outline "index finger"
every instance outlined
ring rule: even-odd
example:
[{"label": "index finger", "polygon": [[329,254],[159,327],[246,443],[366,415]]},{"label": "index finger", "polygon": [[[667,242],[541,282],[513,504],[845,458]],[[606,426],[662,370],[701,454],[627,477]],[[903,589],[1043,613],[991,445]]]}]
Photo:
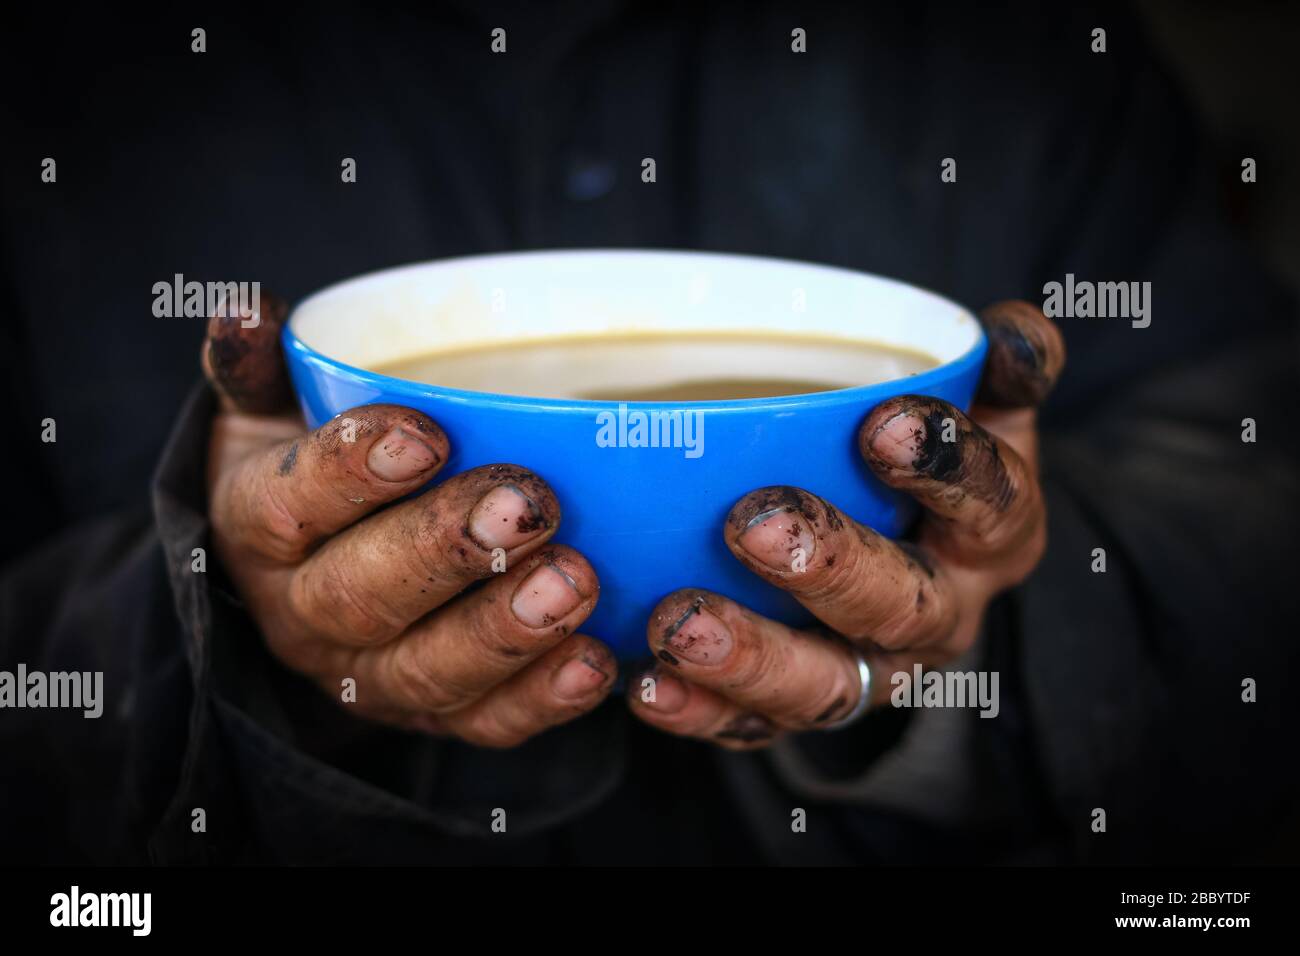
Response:
[{"label": "index finger", "polygon": [[888,649],[923,646],[945,640],[953,630],[957,609],[947,569],[931,564],[922,553],[886,539],[806,490],[785,486],[759,489],[746,495],[729,511],[723,537],[734,555],[761,578],[785,590],[827,626],[856,642],[868,641]]}]

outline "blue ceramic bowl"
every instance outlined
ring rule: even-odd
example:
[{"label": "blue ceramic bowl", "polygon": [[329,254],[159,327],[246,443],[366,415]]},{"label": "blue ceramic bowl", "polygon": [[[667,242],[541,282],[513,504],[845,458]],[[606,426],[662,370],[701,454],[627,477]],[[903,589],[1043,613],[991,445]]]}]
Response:
[{"label": "blue ceramic bowl", "polygon": [[[564,516],[554,540],[572,545],[589,559],[601,580],[600,602],[582,631],[607,641],[623,659],[647,655],[646,621],[657,600],[678,587],[699,586],[727,595],[763,614],[796,625],[809,617],[793,599],[745,570],[723,544],[723,518],[740,496],[762,486],[788,484],[808,489],[884,535],[897,536],[913,514],[909,502],[874,479],[856,451],[856,432],[867,412],[895,394],[926,393],[967,409],[980,376],[987,341],[970,312],[934,294],[892,280],[836,268],[759,257],[651,251],[565,251],[495,255],[447,260],[378,272],[330,287],[299,303],[282,333],[289,369],[308,424],[314,428],[353,406],[384,402],[416,408],[437,420],[450,439],[452,455],[438,479],[490,463],[516,463],[542,475],[557,494]],[[895,345],[927,353],[942,364],[908,378],[834,391],[776,398],[688,403],[630,403],[623,408],[629,430],[619,442],[620,412],[616,402],[537,398],[475,392],[415,383],[366,370],[398,359],[454,347],[560,335],[647,331],[786,332]],[[638,411],[698,415],[703,442],[687,447],[629,447]]]}]

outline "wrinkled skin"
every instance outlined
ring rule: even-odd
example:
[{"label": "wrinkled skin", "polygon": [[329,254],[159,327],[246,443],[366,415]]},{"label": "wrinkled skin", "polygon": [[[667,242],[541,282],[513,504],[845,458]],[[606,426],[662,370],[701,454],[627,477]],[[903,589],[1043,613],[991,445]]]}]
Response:
[{"label": "wrinkled skin", "polygon": [[[1021,582],[1039,561],[1046,545],[1045,509],[1038,478],[1035,408],[1046,396],[1065,365],[1064,343],[1058,331],[1033,305],[1004,301],[981,314],[991,347],[978,398],[969,418],[942,400],[907,395],[884,402],[866,416],[858,435],[861,456],[882,481],[915,497],[925,510],[914,542],[888,541],[807,491],[791,487],[763,488],[746,495],[731,509],[722,534],[735,557],[765,580],[790,592],[824,626],[800,631],[763,618],[721,595],[691,588],[673,593],[658,605],[648,626],[648,642],[659,663],[629,683],[628,706],[645,721],[672,733],[709,740],[734,750],[765,746],[784,732],[826,727],[854,711],[861,689],[856,653],[863,652],[871,668],[871,706],[888,702],[894,673],[912,674],[913,663],[934,668],[958,658],[975,642],[987,605],[998,593]],[[801,553],[800,571],[791,557]]]},{"label": "wrinkled skin", "polygon": [[[214,546],[274,655],[343,703],[346,683],[356,691],[343,705],[368,718],[489,747],[509,747],[591,710],[609,694],[617,671],[608,647],[576,631],[596,606],[600,585],[589,563],[573,549],[547,543],[561,521],[560,504],[541,476],[507,463],[473,469],[400,502],[435,478],[449,455],[449,441],[435,422],[413,410],[384,404],[352,409],[311,433],[294,410],[278,343],[284,304],[264,293],[255,324],[245,316],[213,317],[203,349],[203,367],[222,404],[210,435],[208,485]],[[765,745],[784,732],[827,726],[856,708],[860,689],[854,647],[865,653],[873,672],[873,706],[887,701],[893,671],[944,664],[972,646],[989,600],[1030,573],[1045,548],[1045,513],[1037,478],[1035,412],[1065,364],[1063,341],[1052,323],[1026,302],[1005,302],[983,312],[991,350],[977,403],[969,418],[942,401],[918,396],[897,397],[869,412],[859,432],[860,453],[881,480],[918,498],[926,513],[914,542],[889,542],[803,489],[784,487],[753,490],[733,507],[721,532],[736,558],[760,577],[791,592],[824,626],[799,631],[762,618],[721,595],[689,588],[664,597],[648,623],[648,642],[659,663],[629,683],[628,705],[638,717],[666,731],[744,750]],[[646,675],[656,681],[653,701],[641,692]],[[806,558],[800,571],[790,558],[797,547]]]},{"label": "wrinkled skin", "polygon": [[[512,464],[481,467],[442,482],[419,496],[382,509],[434,479],[449,455],[448,440],[436,423],[418,412],[386,404],[354,408],[310,434],[289,406],[290,395],[277,340],[285,308],[265,294],[254,329],[229,318],[212,318],[202,364],[222,403],[210,436],[208,487],[215,548],[272,652],[286,665],[315,679],[329,695],[363,716],[484,746],[508,747],[590,710],[608,694],[617,672],[608,647],[576,631],[596,605],[600,584],[586,560],[570,548],[546,544],[560,523],[560,505],[542,478]],[[355,700],[344,701],[345,680],[354,680]],[[493,571],[494,555],[504,558],[504,573]]]}]

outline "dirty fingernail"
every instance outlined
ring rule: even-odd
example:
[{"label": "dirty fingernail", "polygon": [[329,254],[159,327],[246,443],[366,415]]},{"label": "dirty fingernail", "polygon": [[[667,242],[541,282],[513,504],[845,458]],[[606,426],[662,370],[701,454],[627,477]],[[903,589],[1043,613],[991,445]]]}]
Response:
[{"label": "dirty fingernail", "polygon": [[535,537],[548,528],[549,523],[541,509],[514,484],[506,484],[494,488],[476,504],[469,517],[468,527],[474,541],[486,550],[499,547],[509,550]]},{"label": "dirty fingernail", "polygon": [[[672,658],[683,659],[691,663],[701,665],[716,665],[722,662],[730,652],[733,643],[730,631],[722,621],[708,610],[703,598],[699,598],[664,632],[663,649]],[[661,657],[671,663],[677,662],[664,657],[661,651]]]},{"label": "dirty fingernail", "polygon": [[385,481],[394,482],[407,481],[425,472],[439,461],[439,455],[422,440],[398,426],[392,429],[372,445],[366,461],[370,471]]},{"label": "dirty fingernail", "polygon": [[561,698],[571,700],[585,696],[604,684],[608,677],[604,671],[585,658],[574,658],[562,665],[555,673],[552,679],[552,688],[554,693]]},{"label": "dirty fingernail", "polygon": [[816,540],[806,518],[797,511],[784,508],[777,508],[760,513],[751,520],[746,529],[737,539],[740,546],[753,557],[772,569],[781,572],[791,572],[802,562],[806,565],[811,559],[816,547]]},{"label": "dirty fingernail", "polygon": [[911,469],[927,437],[925,421],[913,414],[904,412],[896,415],[880,426],[870,439],[869,446],[872,455],[882,462],[897,468]]},{"label": "dirty fingernail", "polygon": [[531,572],[518,586],[512,599],[511,608],[516,618],[530,628],[538,628],[550,625],[568,615],[580,602],[582,598],[573,579],[561,569],[553,565],[544,563]]}]

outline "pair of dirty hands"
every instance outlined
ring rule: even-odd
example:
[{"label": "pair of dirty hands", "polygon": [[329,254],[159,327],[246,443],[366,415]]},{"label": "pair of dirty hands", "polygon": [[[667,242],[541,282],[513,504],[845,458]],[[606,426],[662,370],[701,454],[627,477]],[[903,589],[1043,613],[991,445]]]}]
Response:
[{"label": "pair of dirty hands", "polygon": [[[449,456],[449,441],[436,423],[419,412],[392,405],[360,406],[308,434],[294,407],[278,343],[285,305],[264,294],[255,325],[245,316],[213,317],[203,349],[203,367],[222,402],[210,436],[207,486],[214,547],[271,650],[283,664],[314,679],[337,701],[347,677],[356,681],[355,712],[383,722],[488,747],[509,747],[595,708],[615,684],[616,662],[606,645],[577,631],[598,602],[598,576],[579,552],[548,542],[561,523],[561,506],[543,478],[517,465],[488,465],[451,477],[413,499],[385,507],[434,479]],[[761,617],[721,595],[687,588],[664,597],[646,624],[653,667],[628,679],[628,706],[639,718],[665,731],[734,748],[760,747],[783,733],[827,726],[855,709],[860,692],[857,650],[872,667],[872,707],[889,701],[892,673],[942,665],[971,647],[990,599],[1029,574],[1045,548],[1045,509],[1037,473],[1036,410],[1065,364],[1062,336],[1038,309],[1024,302],[1001,302],[983,312],[990,350],[976,405],[969,417],[939,399],[912,396],[890,399],[867,414],[857,437],[864,460],[884,483],[915,496],[925,511],[913,543],[888,541],[809,492],[793,488],[760,488],[735,503],[719,532],[736,558],[761,578],[791,593],[823,626],[800,631]],[[493,573],[493,550],[504,549],[508,571]],[[792,571],[792,548],[804,547],[805,568]],[[655,678],[653,699],[642,691],[646,675]]]}]

